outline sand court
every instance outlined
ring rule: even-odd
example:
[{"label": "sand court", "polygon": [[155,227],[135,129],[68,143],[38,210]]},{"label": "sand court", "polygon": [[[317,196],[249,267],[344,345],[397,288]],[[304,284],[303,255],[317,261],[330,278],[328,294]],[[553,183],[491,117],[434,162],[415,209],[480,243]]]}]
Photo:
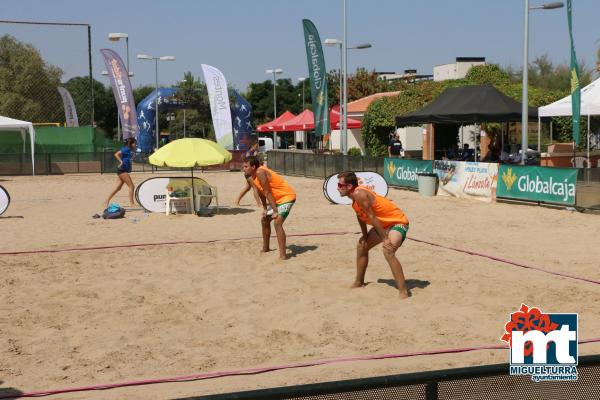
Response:
[{"label": "sand court", "polygon": [[[291,363],[330,358],[502,344],[499,339],[510,312],[516,311],[522,302],[549,312],[579,312],[579,338],[600,338],[600,287],[595,284],[512,266],[500,262],[408,240],[398,252],[413,296],[401,302],[379,245],[372,251],[365,288],[349,289],[354,277],[358,225],[351,207],[330,205],[322,195],[322,180],[286,177],[299,195],[287,223],[289,261],[277,261],[277,252],[260,255],[260,215],[248,194],[241,208],[227,208],[214,217],[150,214],[137,210],[129,211],[124,220],[92,220],[113,183],[113,174],[6,178],[1,184],[9,190],[13,202],[5,215],[22,215],[23,219],[1,219],[0,252],[147,244],[151,246],[0,256],[0,379],[3,386],[29,391],[154,378]],[[600,281],[600,252],[593,239],[600,229],[600,217],[547,208],[507,204],[486,204],[444,197],[424,198],[413,192],[391,189],[388,196],[405,211],[412,224],[408,236]],[[249,376],[64,395],[59,398],[164,398],[505,362],[509,353],[503,349],[375,361],[350,362]],[[201,177],[219,188],[220,202],[230,206],[243,185],[242,173],[212,172]],[[600,343],[580,345],[579,354],[599,354]],[[153,175],[132,174],[136,184]],[[126,205],[124,191],[114,200]],[[166,245],[160,242],[198,242]]]}]

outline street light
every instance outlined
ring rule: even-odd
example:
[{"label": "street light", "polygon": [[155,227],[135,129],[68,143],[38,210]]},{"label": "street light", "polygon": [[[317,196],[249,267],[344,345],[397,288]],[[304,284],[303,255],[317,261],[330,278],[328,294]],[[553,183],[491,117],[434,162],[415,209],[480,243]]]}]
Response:
[{"label": "street light", "polygon": [[274,119],[277,118],[276,97],[276,74],[282,74],[283,70],[280,68],[275,68],[273,69],[267,69],[265,72],[268,74],[272,74],[273,76],[273,81],[274,101]]},{"label": "street light", "polygon": [[304,83],[307,78],[305,77],[299,77],[298,80],[300,82],[302,82],[302,101],[303,111],[305,107],[305,96]]},{"label": "street light", "polygon": [[[340,113],[341,149],[343,154],[347,154],[347,112],[346,108],[347,104],[347,92],[346,86],[347,78],[346,68],[344,66],[344,60],[343,41],[337,39],[333,39],[325,39],[324,43],[329,46],[333,46],[338,45],[340,49],[340,54],[341,58],[340,65],[340,96],[339,94],[340,102]],[[345,48],[348,49],[365,49],[373,47],[370,43],[365,43]],[[343,98],[343,93],[346,94],[345,98]]]},{"label": "street light", "polygon": [[111,41],[118,41],[121,39],[125,39],[126,45],[126,68],[128,72],[128,77],[132,77],[135,75],[130,71],[129,62],[129,51],[128,38],[128,34],[124,33],[109,33],[107,38]]},{"label": "street light", "polygon": [[159,120],[158,116],[159,112],[158,105],[159,90],[158,83],[158,60],[165,61],[174,61],[176,57],[172,56],[165,56],[155,57],[150,55],[144,54],[138,54],[136,59],[145,60],[155,60],[155,75],[156,91],[157,91],[155,99],[155,122],[156,144],[156,150],[159,146]]},{"label": "street light", "polygon": [[[522,90],[522,116],[521,127],[522,131],[521,146],[521,164],[524,166],[528,147],[528,68],[528,50],[529,28],[528,26],[529,22],[529,11],[539,9],[545,10],[561,8],[565,5],[561,2],[555,2],[536,7],[529,7],[529,0],[525,0],[524,32],[523,57]],[[539,152],[542,149],[538,149]]]}]

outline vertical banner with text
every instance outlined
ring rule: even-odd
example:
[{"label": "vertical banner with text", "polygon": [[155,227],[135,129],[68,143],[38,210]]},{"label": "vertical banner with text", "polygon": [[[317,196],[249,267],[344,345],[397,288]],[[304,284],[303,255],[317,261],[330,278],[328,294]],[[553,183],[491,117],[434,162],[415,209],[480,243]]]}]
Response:
[{"label": "vertical banner with text", "polygon": [[208,92],[214,129],[217,143],[229,150],[233,149],[233,133],[230,106],[226,79],[220,70],[210,65],[201,64]]},{"label": "vertical banner with text", "polygon": [[122,60],[117,53],[109,49],[101,49],[100,51],[103,57],[109,76],[119,114],[122,129],[123,139],[131,137],[137,138],[139,130],[138,128],[135,101],[133,96],[132,89],[127,70]]},{"label": "vertical banner with text", "polygon": [[71,95],[69,91],[63,87],[57,87],[63,101],[63,104],[65,113],[66,127],[79,127],[78,118],[75,105]]},{"label": "vertical banner with text", "polygon": [[305,44],[311,87],[312,109],[314,117],[315,132],[317,136],[324,136],[328,135],[330,129],[327,82],[327,75],[320,37],[315,25],[309,19],[303,19],[303,27],[305,40]]},{"label": "vertical banner with text", "polygon": [[573,139],[576,145],[579,145],[580,141],[580,115],[581,93],[579,78],[579,71],[574,44],[572,29],[572,0],[567,0],[567,12],[569,33],[571,52],[571,90],[572,112],[572,129]]}]

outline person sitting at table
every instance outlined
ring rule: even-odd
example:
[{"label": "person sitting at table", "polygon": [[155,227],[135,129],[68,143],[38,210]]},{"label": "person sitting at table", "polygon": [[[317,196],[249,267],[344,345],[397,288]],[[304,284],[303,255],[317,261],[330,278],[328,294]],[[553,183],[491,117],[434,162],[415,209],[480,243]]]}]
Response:
[{"label": "person sitting at table", "polygon": [[463,161],[474,161],[474,149],[470,149],[469,147],[470,147],[468,143],[464,143],[462,153],[460,160]]}]

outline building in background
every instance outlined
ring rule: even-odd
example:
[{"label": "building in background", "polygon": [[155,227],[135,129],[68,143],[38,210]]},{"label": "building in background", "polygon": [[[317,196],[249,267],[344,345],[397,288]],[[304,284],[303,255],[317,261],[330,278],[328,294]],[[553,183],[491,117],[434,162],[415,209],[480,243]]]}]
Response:
[{"label": "building in background", "polygon": [[456,57],[456,62],[453,63],[435,66],[433,72],[433,81],[440,81],[452,79],[461,79],[465,77],[468,72],[473,66],[486,65],[485,57]]}]

